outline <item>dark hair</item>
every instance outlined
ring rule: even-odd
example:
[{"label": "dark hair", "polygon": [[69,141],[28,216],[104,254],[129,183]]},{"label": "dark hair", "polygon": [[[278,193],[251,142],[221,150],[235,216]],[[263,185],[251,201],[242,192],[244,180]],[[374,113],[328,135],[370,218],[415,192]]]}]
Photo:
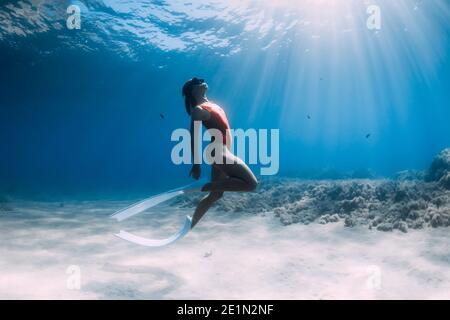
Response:
[{"label": "dark hair", "polygon": [[192,93],[192,89],[194,85],[197,85],[203,83],[204,81],[203,79],[199,79],[195,77],[185,82],[182,89],[182,95],[184,96],[185,100],[185,105],[186,111],[190,116],[191,112],[191,107],[196,107],[197,103],[196,99],[193,97]]}]

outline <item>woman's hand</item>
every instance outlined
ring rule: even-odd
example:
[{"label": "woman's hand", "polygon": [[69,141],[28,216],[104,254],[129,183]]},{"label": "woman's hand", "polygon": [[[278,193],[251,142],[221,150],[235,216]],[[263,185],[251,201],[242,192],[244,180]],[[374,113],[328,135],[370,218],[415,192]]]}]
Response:
[{"label": "woman's hand", "polygon": [[191,172],[190,170],[190,175],[193,179],[198,180],[200,178],[201,170],[200,165],[198,164],[194,164],[192,167]]}]

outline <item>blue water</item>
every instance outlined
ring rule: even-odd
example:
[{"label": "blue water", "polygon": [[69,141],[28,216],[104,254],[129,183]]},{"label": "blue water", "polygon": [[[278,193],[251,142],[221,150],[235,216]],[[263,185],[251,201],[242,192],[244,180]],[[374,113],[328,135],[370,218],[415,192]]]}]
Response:
[{"label": "blue water", "polygon": [[[450,1],[389,0],[369,1],[346,0],[314,1],[200,1],[88,0],[80,1],[1,1],[0,8],[0,191],[13,194],[121,195],[162,190],[189,183],[189,166],[176,166],[171,162],[170,153],[174,143],[169,140],[172,130],[190,125],[181,96],[181,85],[192,76],[205,77],[210,87],[208,97],[226,109],[232,128],[280,128],[280,176],[300,176],[306,172],[330,168],[340,171],[371,169],[379,176],[388,176],[405,169],[425,169],[437,152],[450,145]],[[381,30],[369,30],[366,25],[368,4],[377,4],[381,9]],[[71,3],[81,7],[81,30],[66,28],[67,8]]]}]

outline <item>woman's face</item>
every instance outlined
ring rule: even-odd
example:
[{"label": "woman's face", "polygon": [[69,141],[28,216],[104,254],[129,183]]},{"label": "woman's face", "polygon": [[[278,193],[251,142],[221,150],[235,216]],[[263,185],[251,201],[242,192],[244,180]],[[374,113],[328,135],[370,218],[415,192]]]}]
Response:
[{"label": "woman's face", "polygon": [[202,82],[202,83],[195,85],[193,85],[192,90],[192,94],[195,98],[199,98],[204,96],[205,95],[207,90],[208,90],[208,86],[206,82]]}]

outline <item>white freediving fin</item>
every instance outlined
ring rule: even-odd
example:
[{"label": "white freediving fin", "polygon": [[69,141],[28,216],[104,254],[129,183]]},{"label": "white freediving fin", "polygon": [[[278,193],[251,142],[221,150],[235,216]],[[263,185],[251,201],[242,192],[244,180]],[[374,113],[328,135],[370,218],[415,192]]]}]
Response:
[{"label": "white freediving fin", "polygon": [[118,237],[122,239],[130,242],[136,244],[149,247],[160,247],[168,245],[180,239],[186,235],[190,231],[192,222],[192,218],[190,216],[186,216],[185,222],[178,232],[170,237],[165,239],[150,239],[138,236],[122,230],[118,234],[114,234]]},{"label": "white freediving fin", "polygon": [[120,222],[144,211],[161,203],[171,199],[186,192],[199,191],[201,186],[206,183],[206,180],[201,180],[185,186],[175,189],[156,195],[152,196],[148,198],[133,204],[124,209],[118,211],[111,215],[110,217],[115,219]]},{"label": "white freediving fin", "polygon": [[184,193],[183,189],[177,191],[167,192],[157,195],[151,197],[134,204],[111,215],[110,217],[115,219],[120,222],[144,211],[159,204],[175,197]]}]

